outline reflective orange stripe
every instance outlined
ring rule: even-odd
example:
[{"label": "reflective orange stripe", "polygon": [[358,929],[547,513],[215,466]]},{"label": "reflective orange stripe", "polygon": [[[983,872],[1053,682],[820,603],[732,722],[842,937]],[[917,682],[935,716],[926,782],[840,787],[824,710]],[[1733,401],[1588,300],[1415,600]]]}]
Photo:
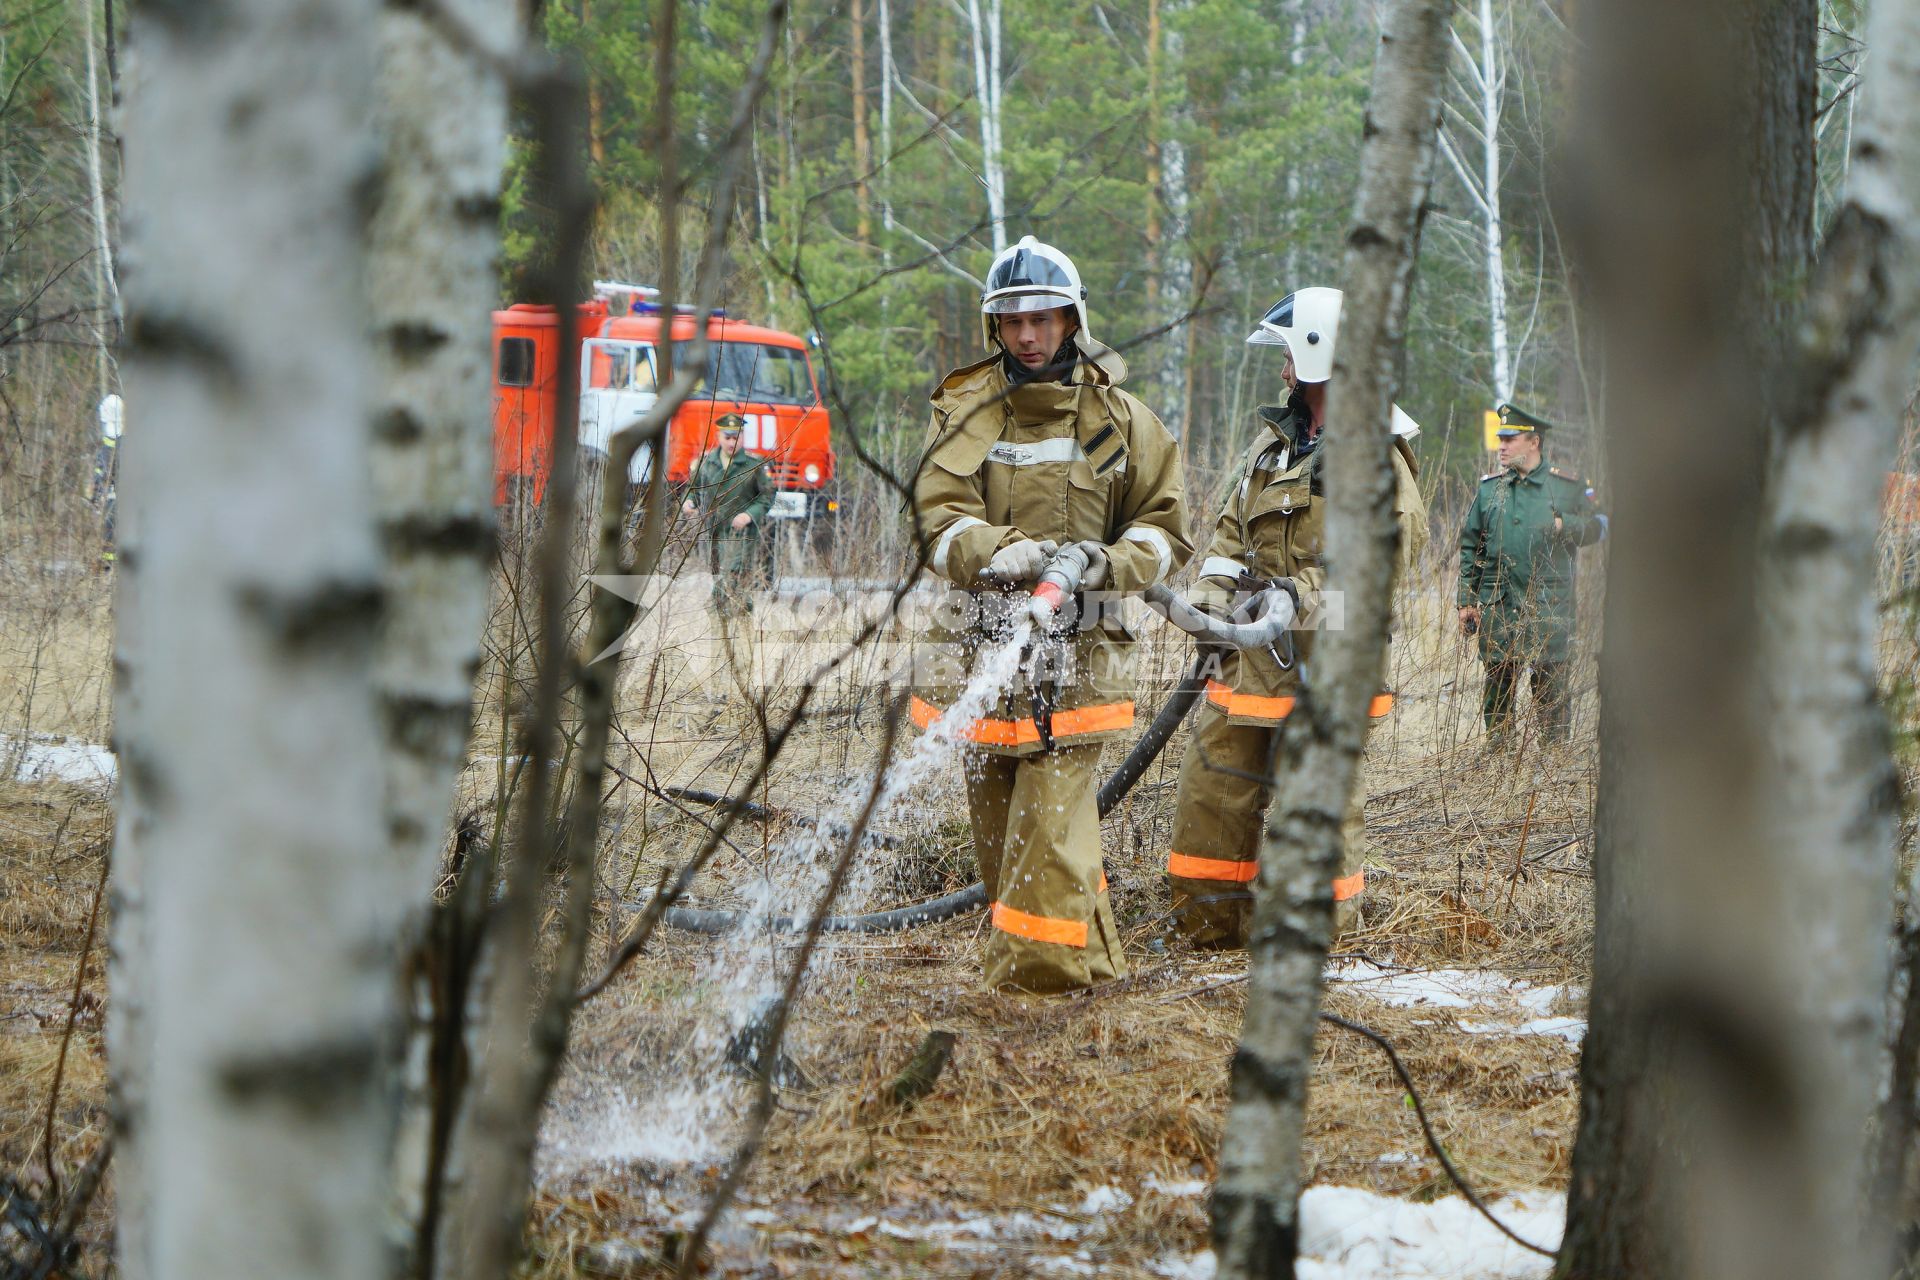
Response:
[{"label": "reflective orange stripe", "polygon": [[[1294,708],[1296,699],[1291,696],[1267,696],[1238,693],[1220,681],[1209,680],[1206,691],[1208,700],[1229,715],[1251,716],[1275,720],[1285,719]],[[1394,709],[1395,696],[1391,691],[1378,694],[1369,703],[1368,715],[1373,718],[1385,717]]]},{"label": "reflective orange stripe", "polygon": [[1209,679],[1206,692],[1208,700],[1229,715],[1246,715],[1278,720],[1286,718],[1294,708],[1295,698],[1291,696],[1267,696],[1238,693],[1224,683]]},{"label": "reflective orange stripe", "polygon": [[[1131,728],[1134,722],[1135,708],[1133,701],[1056,710],[1051,717],[1052,734],[1056,739]],[[969,741],[991,746],[1017,746],[1037,744],[1040,740],[1039,728],[1033,719],[1009,720],[982,718],[974,722],[962,736]],[[927,729],[941,718],[940,710],[915,695],[910,702],[911,715],[917,727]]]},{"label": "reflective orange stripe", "polygon": [[1103,869],[1100,878],[1097,892],[1106,892],[1108,888],[1108,879]]},{"label": "reflective orange stripe", "polygon": [[1258,868],[1257,861],[1238,861],[1202,858],[1170,851],[1168,863],[1168,874],[1190,879],[1227,881],[1239,883],[1251,882],[1256,876]]},{"label": "reflective orange stripe", "polygon": [[1020,911],[997,901],[992,907],[991,924],[1001,931],[1033,940],[1081,948],[1087,947],[1088,927],[1085,923],[1039,916]]},{"label": "reflective orange stripe", "polygon": [[1363,869],[1349,876],[1335,879],[1332,883],[1333,897],[1336,902],[1351,899],[1361,895],[1365,887],[1365,874]]}]

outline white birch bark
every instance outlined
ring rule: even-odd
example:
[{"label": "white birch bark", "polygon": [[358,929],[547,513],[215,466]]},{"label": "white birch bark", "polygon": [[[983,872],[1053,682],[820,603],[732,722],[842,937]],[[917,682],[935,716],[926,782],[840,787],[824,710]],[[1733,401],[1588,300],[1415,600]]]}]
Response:
[{"label": "white birch bark", "polygon": [[[1302,190],[1301,162],[1297,158],[1288,167],[1286,179],[1286,197],[1289,214],[1288,242],[1285,254],[1285,279],[1282,283],[1283,290],[1290,292],[1305,286],[1299,280],[1300,264],[1299,242],[1302,229],[1298,220]],[[1289,48],[1289,66],[1296,73],[1304,66],[1306,54],[1307,21],[1306,0],[1292,0]]]},{"label": "white birch bark", "polygon": [[[380,85],[374,103],[381,148],[381,177],[369,234],[366,286],[376,345],[373,467],[387,601],[375,657],[375,686],[389,749],[385,825],[394,867],[410,884],[409,901],[427,909],[470,725],[474,673],[479,669],[495,531],[492,495],[491,403],[490,312],[497,299],[498,221],[506,119],[505,85],[449,44],[444,32],[413,11],[388,6],[379,20]],[[396,1170],[401,1220],[416,1224],[423,1210],[432,1102],[420,1073],[407,1073]],[[442,0],[450,14],[489,49],[512,44],[513,0]]]},{"label": "white birch bark", "polygon": [[1424,201],[1433,170],[1451,0],[1398,0],[1386,15],[1374,72],[1356,203],[1342,275],[1347,297],[1328,412],[1327,549],[1330,588],[1344,594],[1346,628],[1325,633],[1303,676],[1304,695],[1283,741],[1275,797],[1264,836],[1250,951],[1250,987],[1242,1039],[1231,1072],[1232,1095],[1213,1203],[1213,1236],[1222,1280],[1291,1274],[1298,1249],[1301,1142],[1323,970],[1332,928],[1331,882],[1339,865],[1343,819],[1366,741],[1367,711],[1385,661],[1397,540],[1390,421]]},{"label": "white birch bark", "polygon": [[1496,405],[1512,398],[1514,380],[1504,256],[1504,225],[1501,196],[1502,162],[1500,135],[1507,69],[1500,47],[1493,0],[1476,0],[1475,21],[1479,32],[1474,49],[1454,31],[1450,39],[1465,76],[1463,83],[1471,116],[1461,113],[1460,120],[1480,145],[1477,169],[1470,167],[1451,137],[1443,132],[1441,143],[1443,154],[1470,197],[1479,216],[1482,245],[1482,272],[1487,304],[1491,382]]},{"label": "white birch bark", "polygon": [[1481,96],[1484,221],[1487,299],[1494,389],[1497,403],[1510,401],[1513,391],[1504,264],[1504,231],[1501,207],[1501,173],[1500,128],[1505,69],[1497,56],[1493,0],[1479,0],[1480,58],[1478,86]]},{"label": "white birch bark", "polygon": [[117,730],[128,804],[121,830],[136,840],[147,909],[142,964],[125,996],[141,1009],[141,1051],[112,1065],[120,1084],[145,1090],[134,1157],[118,1167],[119,1186],[143,1207],[144,1229],[122,1262],[130,1275],[369,1277],[382,1270],[392,1104],[380,1076],[396,1026],[396,907],[417,887],[393,865],[382,819],[384,739],[370,663],[382,597],[370,475],[369,362],[360,269],[377,6],[370,0],[231,0],[218,6],[142,5],[132,15],[142,64],[126,140],[130,238],[128,395],[140,412],[124,488],[139,495],[140,527],[120,624],[137,659]]},{"label": "white birch bark", "polygon": [[82,26],[87,84],[87,134],[85,143],[90,205],[94,234],[94,274],[96,287],[97,401],[113,392],[112,345],[121,307],[112,254],[110,229],[103,174],[99,82],[92,0],[77,0],[85,18]]},{"label": "white birch bark", "polygon": [[1831,1276],[1888,1274],[1880,1243],[1862,1250],[1857,1207],[1868,1133],[1882,1077],[1893,904],[1900,805],[1889,728],[1878,698],[1876,566],[1881,493],[1895,456],[1920,339],[1920,6],[1911,0],[1881,0],[1867,19],[1874,74],[1865,81],[1845,197],[1830,223],[1802,330],[1801,373],[1772,465],[1762,517],[1760,604],[1764,620],[1761,659],[1771,706],[1767,738],[1775,748],[1766,823],[1786,876],[1783,949],[1801,961],[1791,968],[1803,1029],[1795,1037],[1813,1134],[1809,1147],[1826,1164],[1814,1227],[1831,1240]]},{"label": "white birch bark", "polygon": [[[893,55],[890,8],[890,0],[878,0],[878,30],[882,63],[880,79],[880,163],[882,167],[879,177],[880,200],[883,228],[890,232],[894,226],[892,203],[890,199],[893,150],[893,82],[896,74]],[[884,243],[884,265],[891,267],[891,245],[889,241]],[[890,289],[883,294],[883,308],[893,293]]]},{"label": "white birch bark", "polygon": [[979,106],[982,153],[982,180],[986,190],[993,246],[996,255],[1007,247],[1005,183],[1002,156],[1001,117],[1001,26],[1002,0],[985,0],[984,15],[981,0],[967,0],[967,13],[971,34],[976,93]]}]

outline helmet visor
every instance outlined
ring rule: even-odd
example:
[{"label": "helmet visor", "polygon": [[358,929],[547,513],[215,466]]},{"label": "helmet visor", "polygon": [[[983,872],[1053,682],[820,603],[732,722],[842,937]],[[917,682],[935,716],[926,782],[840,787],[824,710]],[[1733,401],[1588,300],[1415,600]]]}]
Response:
[{"label": "helmet visor", "polygon": [[1261,318],[1257,326],[1246,338],[1246,344],[1288,346],[1288,341],[1281,331],[1291,328],[1294,322],[1295,295],[1289,294],[1271,307]]},{"label": "helmet visor", "polygon": [[1274,305],[1261,319],[1259,323],[1263,326],[1271,326],[1281,329],[1292,328],[1294,321],[1294,313],[1295,295],[1289,294]]},{"label": "helmet visor", "polygon": [[982,311],[987,314],[1015,314],[1065,308],[1071,308],[1074,304],[1070,295],[1063,290],[1058,292],[1040,291],[1013,293],[988,297],[982,304]]}]

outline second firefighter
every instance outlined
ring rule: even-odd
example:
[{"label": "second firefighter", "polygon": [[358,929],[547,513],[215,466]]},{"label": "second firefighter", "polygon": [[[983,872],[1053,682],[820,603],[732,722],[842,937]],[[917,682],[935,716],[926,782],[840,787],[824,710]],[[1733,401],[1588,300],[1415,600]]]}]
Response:
[{"label": "second firefighter", "polygon": [[[1223,614],[1235,606],[1258,609],[1260,593],[1285,592],[1300,619],[1292,635],[1291,653],[1250,651],[1225,654],[1218,677],[1211,679],[1181,769],[1168,871],[1175,925],[1183,935],[1202,946],[1245,946],[1263,822],[1280,729],[1296,703],[1302,662],[1310,660],[1326,573],[1323,560],[1326,505],[1322,475],[1325,411],[1342,295],[1332,288],[1308,288],[1289,295],[1268,311],[1247,342],[1286,347],[1287,403],[1260,409],[1257,431],[1227,494],[1192,597],[1194,604]],[[1393,463],[1401,572],[1427,543],[1427,520],[1406,435],[1412,422],[1397,411]],[[1364,789],[1356,784],[1343,829],[1343,867],[1331,887],[1338,930],[1354,922],[1365,883],[1361,830]],[[1391,710],[1393,695],[1382,691],[1370,709],[1377,718]]]}]

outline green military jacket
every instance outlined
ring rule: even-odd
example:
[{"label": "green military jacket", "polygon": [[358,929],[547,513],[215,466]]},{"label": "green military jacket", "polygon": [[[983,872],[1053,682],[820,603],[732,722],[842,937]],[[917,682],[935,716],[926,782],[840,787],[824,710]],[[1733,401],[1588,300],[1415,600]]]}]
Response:
[{"label": "green military jacket", "polygon": [[[1303,662],[1311,655],[1317,627],[1327,623],[1318,598],[1325,588],[1324,539],[1326,504],[1321,469],[1325,450],[1311,446],[1302,457],[1297,438],[1302,419],[1292,406],[1262,406],[1258,411],[1261,426],[1227,493],[1190,600],[1198,606],[1225,617],[1241,595],[1241,575],[1265,579],[1290,578],[1302,596],[1302,615],[1290,637],[1296,657]],[[1298,664],[1282,668],[1268,652],[1252,651],[1223,654],[1217,677],[1209,680],[1206,699],[1236,724],[1273,725],[1285,719],[1292,709],[1299,684]],[[1400,533],[1396,575],[1402,579],[1428,543],[1427,516],[1410,450],[1397,439],[1391,456],[1396,480],[1393,506]],[[1384,691],[1374,704],[1375,714],[1385,714],[1392,700]]]},{"label": "green military jacket", "polygon": [[1527,474],[1511,468],[1483,477],[1460,537],[1459,607],[1479,606],[1481,654],[1489,661],[1565,661],[1569,649],[1575,606],[1576,552],[1605,538],[1607,525],[1593,488],[1576,474],[1543,463]]},{"label": "green military jacket", "polygon": [[[716,540],[757,537],[770,509],[775,490],[764,458],[751,455],[743,448],[736,453],[730,464],[718,447],[703,455],[695,470],[688,498],[705,513],[707,531]],[[745,529],[736,530],[731,527],[734,517],[743,512],[752,519]]]}]

